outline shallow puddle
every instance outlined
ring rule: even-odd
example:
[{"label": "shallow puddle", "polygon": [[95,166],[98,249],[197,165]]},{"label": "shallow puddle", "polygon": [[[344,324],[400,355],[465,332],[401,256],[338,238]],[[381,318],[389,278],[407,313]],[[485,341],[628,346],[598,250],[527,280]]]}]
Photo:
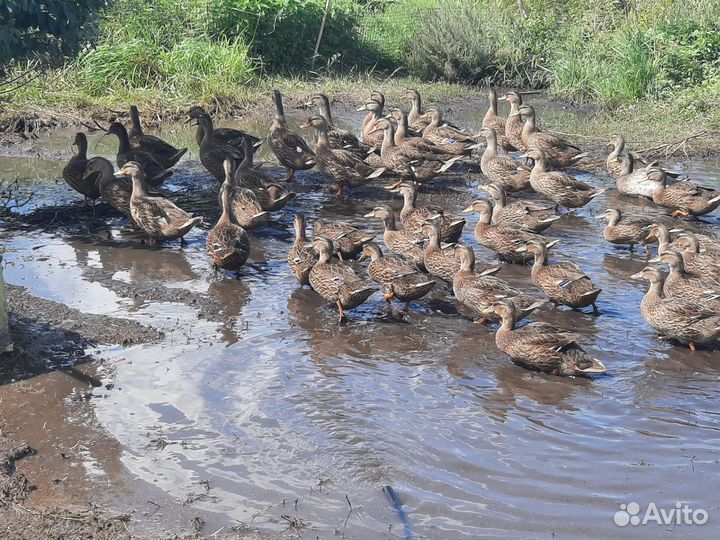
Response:
[{"label": "shallow puddle", "polygon": [[[203,532],[230,522],[275,532],[289,531],[304,537],[403,537],[402,525],[382,488],[392,486],[404,505],[414,534],[429,538],[714,537],[720,467],[719,399],[720,356],[717,351],[690,351],[658,341],[638,312],[645,285],[627,278],[645,265],[645,253],[616,249],[602,239],[602,223],[591,218],[610,206],[662,216],[652,204],[640,208],[612,191],[554,225],[547,236],[563,239],[552,256],[577,262],[603,290],[599,300],[601,315],[543,308],[531,318],[578,331],[590,351],[607,365],[610,375],[595,380],[563,379],[528,372],[512,364],[495,348],[493,331],[458,315],[449,288],[440,284],[403,319],[390,312],[379,294],[350,314],[350,325],[338,326],[334,310],[309,289],[299,287],[287,268],[293,212],[345,220],[380,233],[379,223],[360,217],[378,202],[392,201],[379,187],[355,190],[350,199],[334,199],[317,173],[298,173],[297,198],[272,226],[254,233],[252,255],[239,280],[214,273],[205,254],[205,230],[194,229],[185,247],[146,248],[122,218],[93,217],[84,209],[72,223],[65,212],[44,231],[4,231],[5,280],[86,312],[132,318],[166,331],[163,343],[107,352],[113,360],[96,369],[104,384],[91,391],[92,418],[73,418],[66,429],[34,430],[22,436],[46,450],[75,438],[74,423],[91,425],[108,451],[89,451],[83,463],[85,489],[111,485],[123,476],[123,498],[104,496],[116,510],[148,508],[146,485],[216,516]],[[34,142],[35,154],[0,159],[3,176],[17,177],[37,193],[27,210],[55,205],[60,209],[79,198],[58,178],[69,154],[70,132],[60,132]],[[191,154],[166,185],[188,210],[204,215],[209,225],[217,218],[215,183],[198,165],[191,133],[170,125],[163,134],[191,145]],[[710,525],[617,527],[612,519],[620,504],[634,502],[672,509],[678,500],[710,512]],[[419,200],[457,213],[479,194],[477,172],[462,172],[432,186]],[[66,374],[50,374],[33,381],[33,387],[71,399]],[[712,161],[687,165],[690,174],[719,189],[720,166]],[[505,265],[499,275],[527,291],[534,291],[527,268]],[[90,154],[113,154],[114,139],[91,136]],[[473,238],[471,217],[463,238],[485,260],[493,259]],[[595,185],[611,185],[607,175],[578,172],[579,177]],[[719,233],[717,213],[696,227]],[[269,120],[257,119],[241,125],[263,133]],[[478,127],[482,113],[462,115],[467,125]],[[337,122],[356,127],[356,117]]]}]

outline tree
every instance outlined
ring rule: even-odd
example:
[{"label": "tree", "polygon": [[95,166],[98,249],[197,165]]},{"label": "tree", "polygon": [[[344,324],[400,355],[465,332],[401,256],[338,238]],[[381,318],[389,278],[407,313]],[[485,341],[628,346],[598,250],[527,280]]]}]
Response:
[{"label": "tree", "polygon": [[81,42],[89,38],[95,31],[94,20],[96,15],[106,4],[106,0],[0,0],[0,62],[5,62],[12,58],[18,58],[34,54],[67,54],[74,50]]}]

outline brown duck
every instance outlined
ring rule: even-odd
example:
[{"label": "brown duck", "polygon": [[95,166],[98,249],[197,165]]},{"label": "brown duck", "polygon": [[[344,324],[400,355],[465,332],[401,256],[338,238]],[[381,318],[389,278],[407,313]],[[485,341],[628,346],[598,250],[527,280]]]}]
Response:
[{"label": "brown duck", "polygon": [[172,175],[174,171],[166,169],[156,160],[154,156],[142,150],[133,149],[125,126],[118,122],[112,122],[109,127],[107,133],[118,137],[119,144],[116,158],[118,166],[122,167],[127,163],[131,161],[139,163],[143,170],[143,182],[147,185],[154,188],[160,187],[164,181]]},{"label": "brown duck", "polygon": [[306,223],[304,215],[296,212],[293,223],[295,234],[295,239],[291,248],[288,254],[288,264],[291,271],[301,285],[309,285],[309,275],[312,268],[318,260],[318,256],[308,239],[306,233]]},{"label": "brown duck", "polygon": [[75,136],[73,146],[77,146],[77,152],[73,155],[68,163],[63,169],[63,177],[66,183],[76,191],[84,196],[83,206],[88,207],[88,199],[94,200],[100,197],[100,194],[97,176],[86,176],[85,171],[88,163],[87,152],[88,142],[85,134],[78,132]]},{"label": "brown duck", "polygon": [[498,97],[496,89],[494,87],[490,87],[489,92],[489,107],[483,118],[482,127],[486,128],[490,128],[494,130],[499,138],[499,142],[504,151],[508,152],[517,150],[509,141],[505,135],[505,129],[506,119],[498,115]]},{"label": "brown duck", "polygon": [[390,187],[390,191],[400,193],[403,197],[403,206],[400,213],[400,219],[402,224],[405,229],[419,233],[427,219],[437,217],[440,230],[441,240],[444,242],[455,242],[460,238],[464,226],[466,222],[464,218],[444,213],[443,208],[432,206],[426,206],[420,207],[416,206],[417,190],[413,183],[397,183]]},{"label": "brown duck", "polygon": [[680,253],[673,251],[667,251],[651,261],[668,265],[670,270],[664,281],[663,294],[667,297],[677,297],[691,300],[706,305],[720,314],[720,280],[709,277],[694,277],[685,272],[683,259]]},{"label": "brown duck", "polygon": [[247,232],[235,222],[232,213],[230,196],[231,186],[226,178],[222,185],[220,190],[222,205],[222,213],[217,223],[208,233],[206,241],[206,249],[216,268],[237,272],[246,262],[250,253],[250,241]]},{"label": "brown duck", "polygon": [[[265,142],[263,140],[248,133],[241,129],[229,128],[222,128],[214,127],[212,140],[216,143],[229,145],[234,147],[239,150],[243,150],[245,138],[250,139],[253,148],[256,150]],[[202,107],[194,106],[189,111],[190,118],[196,118],[200,115],[209,115]],[[204,130],[202,126],[198,124],[195,134],[196,143],[200,146],[204,137]]]},{"label": "brown duck", "polygon": [[516,200],[508,203],[506,192],[502,186],[495,183],[478,186],[489,193],[494,200],[492,219],[492,223],[496,224],[500,223],[518,226],[526,230],[537,233],[541,233],[562,217],[556,213],[556,205],[542,204],[532,201]]},{"label": "brown duck", "polygon": [[648,324],[659,333],[662,339],[672,339],[689,346],[690,350],[695,351],[698,344],[712,343],[717,341],[720,336],[720,316],[717,311],[704,304],[686,298],[672,297],[668,298],[662,296],[664,281],[661,272],[656,268],[648,266],[636,274],[632,275],[631,279],[647,280],[650,285],[640,304],[640,310],[643,317]]},{"label": "brown duck", "polygon": [[277,90],[273,90],[273,97],[276,110],[273,122],[269,131],[267,139],[269,147],[281,165],[287,168],[286,180],[291,181],[296,170],[308,170],[315,166],[315,155],[303,138],[288,129],[283,106],[281,93]]},{"label": "brown duck", "polygon": [[616,245],[629,245],[631,250],[638,244],[646,244],[646,251],[649,250],[646,239],[648,231],[653,222],[641,217],[631,216],[623,216],[619,210],[610,208],[595,218],[598,219],[604,219],[608,222],[603,232],[604,238],[609,242]]},{"label": "brown duck", "polygon": [[384,297],[387,302],[396,299],[407,304],[424,296],[430,292],[436,284],[434,280],[422,273],[411,263],[395,255],[384,255],[380,247],[373,242],[369,242],[364,247],[359,260],[371,259],[368,269],[368,273],[373,281],[381,285],[384,290]]},{"label": "brown duck", "polygon": [[480,135],[485,137],[487,144],[486,148],[481,158],[481,166],[483,174],[492,182],[502,185],[507,191],[515,192],[530,188],[530,170],[527,166],[516,161],[508,155],[499,155],[497,152],[498,145],[497,140],[497,134],[493,128],[484,127],[480,131]]},{"label": "brown duck", "polygon": [[594,285],[591,280],[576,264],[569,262],[548,263],[548,246],[544,240],[531,240],[517,250],[523,253],[531,253],[534,257],[534,262],[531,272],[532,281],[547,294],[552,304],[563,304],[574,309],[578,309],[592,305],[594,313],[599,313],[595,303],[602,290]]},{"label": "brown duck", "polygon": [[110,161],[100,156],[89,159],[85,168],[84,176],[90,182],[96,182],[103,201],[132,219],[130,207],[130,200],[132,192],[132,181],[128,176],[116,177],[113,165]]},{"label": "brown duck", "polygon": [[374,235],[365,233],[365,232],[347,223],[316,218],[313,225],[313,236],[326,238],[332,241],[335,253],[341,260],[348,260],[356,258],[361,252],[365,244],[373,239]]},{"label": "brown duck", "polygon": [[575,164],[588,155],[578,147],[560,138],[550,134],[539,131],[536,127],[536,116],[534,108],[527,105],[521,106],[516,114],[523,115],[526,119],[521,136],[525,147],[529,149],[534,148],[542,150],[545,154],[547,167],[555,169],[567,167]]},{"label": "brown duck", "polygon": [[556,328],[547,323],[535,322],[516,328],[519,317],[517,309],[510,301],[499,301],[486,309],[488,314],[492,313],[503,322],[496,333],[495,339],[498,349],[509,356],[516,363],[524,367],[560,376],[586,376],[607,372],[606,368],[601,361],[589,355],[578,343],[579,335]]},{"label": "brown duck", "polygon": [[522,97],[518,92],[512,91],[507,93],[498,99],[510,102],[510,111],[505,123],[505,129],[504,134],[509,144],[510,144],[519,151],[523,152],[528,149],[522,139],[522,133],[524,125],[519,110],[523,104]]},{"label": "brown duck", "polygon": [[366,219],[374,217],[381,220],[384,226],[383,238],[386,246],[392,253],[414,263],[421,270],[425,270],[424,263],[423,240],[422,236],[414,232],[406,230],[397,230],[394,213],[392,209],[385,205],[377,206],[369,213],[365,215]]},{"label": "brown duck", "polygon": [[130,108],[130,114],[131,128],[129,132],[130,143],[133,148],[146,152],[152,155],[165,169],[169,169],[175,165],[187,151],[187,148],[179,149],[170,144],[158,137],[144,134],[137,106],[133,105]]}]

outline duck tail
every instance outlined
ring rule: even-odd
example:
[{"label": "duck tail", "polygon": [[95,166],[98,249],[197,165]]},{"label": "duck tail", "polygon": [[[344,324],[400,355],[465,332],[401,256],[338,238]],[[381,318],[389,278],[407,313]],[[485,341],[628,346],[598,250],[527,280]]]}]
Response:
[{"label": "duck tail", "polygon": [[714,203],[718,201],[720,201],[720,194],[717,195],[709,200],[708,202],[710,203]]},{"label": "duck tail", "polygon": [[591,195],[590,198],[594,198],[606,192],[607,190],[607,188],[601,188]]},{"label": "duck tail", "polygon": [[572,162],[573,164],[579,162],[580,160],[589,156],[589,153],[587,152],[581,152],[573,157]]},{"label": "duck tail", "polygon": [[441,173],[446,171],[452,167],[457,161],[463,157],[462,155],[458,155],[448,160],[442,165],[438,171],[438,173]]}]

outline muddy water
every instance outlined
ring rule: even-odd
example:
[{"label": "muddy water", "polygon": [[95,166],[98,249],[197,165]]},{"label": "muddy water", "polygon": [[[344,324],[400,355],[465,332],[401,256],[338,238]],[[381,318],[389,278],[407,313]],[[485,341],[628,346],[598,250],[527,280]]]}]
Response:
[{"label": "muddy water", "polygon": [[[591,219],[610,205],[627,210],[634,204],[612,192],[554,225],[548,236],[562,239],[553,258],[575,260],[604,291],[599,300],[600,316],[566,310],[540,310],[533,318],[580,332],[587,348],[607,365],[611,375],[594,380],[563,379],[532,373],[513,365],[495,348],[492,330],[459,316],[448,288],[441,284],[403,318],[389,311],[379,294],[351,313],[351,324],[338,326],[334,311],[309,289],[299,287],[285,266],[293,212],[346,220],[379,232],[379,225],[359,217],[378,201],[392,201],[380,188],[356,190],[351,199],[336,200],[325,191],[323,178],[312,172],[298,175],[298,198],[275,225],[255,232],[252,257],[238,281],[213,272],[204,253],[204,230],[192,231],[186,247],[146,248],[120,217],[102,214],[94,219],[79,209],[77,220],[67,219],[67,213],[48,212],[46,231],[4,233],[7,281],[87,312],[129,317],[166,330],[163,343],[103,351],[112,360],[96,368],[105,385],[91,391],[92,418],[74,418],[92,424],[106,442],[92,447],[81,461],[85,488],[112,487],[103,497],[117,510],[149,509],[146,485],[209,515],[205,533],[231,523],[272,532],[289,531],[304,537],[403,537],[403,526],[382,490],[388,484],[399,494],[415,536],[431,538],[478,538],[716,537],[718,516],[720,360],[717,351],[690,351],[658,341],[638,313],[644,286],[627,278],[645,265],[645,254],[615,249],[601,239],[602,224]],[[37,193],[30,209],[78,202],[78,197],[57,180],[67,155],[68,133],[60,133],[34,143],[35,155],[1,159],[3,172],[10,170]],[[617,527],[612,518],[622,502],[673,509],[677,500],[710,512],[709,525]],[[189,209],[216,220],[214,184],[190,155],[166,187]],[[477,173],[463,171],[421,195],[421,204],[438,204],[455,213],[480,194]],[[46,432],[38,428],[31,441],[49,448],[78,437],[71,429]],[[527,268],[505,265],[499,275],[527,291],[534,291]],[[696,177],[719,188],[720,164],[687,164]],[[42,391],[68,394],[66,374],[55,374],[38,381]],[[90,153],[112,154],[112,142],[93,136]],[[471,219],[463,236],[483,260],[493,257],[474,242]],[[578,176],[596,185],[610,185],[606,175],[581,172]],[[172,126],[166,129],[168,139],[191,141],[188,133]],[[696,227],[720,233],[717,214]],[[650,205],[631,209],[663,218],[664,213]],[[478,126],[482,116],[463,113],[467,124]],[[250,129],[263,132],[269,121],[260,118]],[[134,516],[141,528],[150,520],[140,512]],[[113,488],[126,498],[113,499]]]}]

